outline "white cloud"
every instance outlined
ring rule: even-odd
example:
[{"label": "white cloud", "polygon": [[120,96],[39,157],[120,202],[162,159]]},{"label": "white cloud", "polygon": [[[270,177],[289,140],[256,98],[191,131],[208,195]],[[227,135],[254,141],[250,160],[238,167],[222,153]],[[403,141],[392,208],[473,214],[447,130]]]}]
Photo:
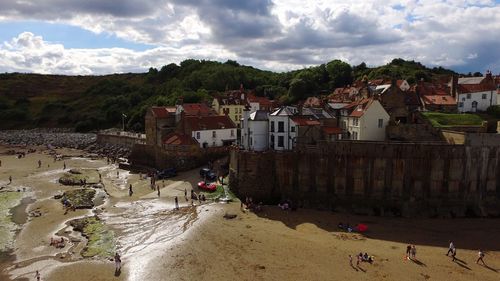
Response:
[{"label": "white cloud", "polygon": [[0,71],[28,71],[50,73],[69,73],[78,74],[143,71],[150,66],[159,66],[189,58],[215,59],[220,60],[234,59],[258,67],[275,70],[286,70],[326,62],[335,58],[343,59],[354,65],[364,61],[370,65],[381,65],[396,57],[419,60],[425,64],[481,71],[489,68],[496,72],[500,71],[500,36],[500,5],[491,0],[402,0],[370,0],[366,1],[324,0],[308,1],[306,6],[302,0],[262,0],[244,1],[222,0],[146,0],[140,1],[124,0],[118,5],[112,0],[71,1],[55,0],[37,1],[0,1],[0,20],[34,19],[44,21],[72,24],[96,33],[109,33],[130,41],[149,44],[157,47],[146,51],[136,51],[116,48],[102,49],[67,49],[63,45],[46,42],[40,37],[29,33],[24,33],[3,44],[0,50]]}]

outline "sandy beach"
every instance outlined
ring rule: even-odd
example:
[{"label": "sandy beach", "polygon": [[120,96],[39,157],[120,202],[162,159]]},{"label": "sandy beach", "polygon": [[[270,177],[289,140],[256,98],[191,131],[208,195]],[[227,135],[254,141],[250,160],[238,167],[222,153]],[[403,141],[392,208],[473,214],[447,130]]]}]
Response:
[{"label": "sandy beach", "polygon": [[[329,212],[300,209],[292,212],[283,211],[275,206],[266,206],[258,214],[240,210],[240,202],[193,204],[184,200],[184,191],[197,190],[196,183],[199,179],[197,170],[181,173],[177,177],[157,183],[161,188],[160,198],[149,186],[149,179],[140,179],[139,175],[118,169],[117,165],[107,163],[105,159],[87,159],[79,150],[61,149],[56,152],[66,157],[57,161],[43,149],[19,159],[14,155],[6,155],[7,150],[26,151],[26,149],[0,147],[0,185],[2,193],[17,194],[4,200],[11,203],[3,208],[10,210],[24,199],[25,212],[16,211],[13,220],[0,220],[1,227],[0,252],[9,252],[12,256],[0,255],[0,280],[35,280],[35,271],[39,270],[43,280],[131,280],[399,280],[500,280],[500,219],[415,219],[357,216]],[[107,194],[103,204],[91,209],[79,209],[65,213],[60,201],[52,197],[76,187],[62,185],[56,181],[66,172],[62,169],[64,162],[67,167],[97,171],[102,175],[104,187]],[[88,240],[66,224],[69,220],[95,215],[113,232],[114,250],[122,254],[123,266],[122,273],[115,277],[113,261],[109,257],[84,258],[80,253],[87,245]],[[363,223],[370,227],[366,234],[348,233],[337,228],[339,222],[354,224]],[[50,246],[50,237],[66,237],[68,242],[63,249]],[[374,263],[363,262],[357,267],[355,256],[360,252],[374,256]],[[416,244],[417,252],[415,261],[404,258],[407,244]],[[445,255],[451,239],[458,249],[455,263]],[[486,266],[476,264],[478,249],[484,249]],[[178,196],[181,207],[179,211],[173,210],[173,196]],[[225,213],[237,214],[235,219],[223,219]],[[131,183],[134,191],[132,197],[127,192]],[[354,258],[353,266],[349,266],[349,254]],[[41,215],[22,218],[27,213]],[[43,164],[38,168],[38,159]],[[9,175],[13,180],[9,185]]]}]

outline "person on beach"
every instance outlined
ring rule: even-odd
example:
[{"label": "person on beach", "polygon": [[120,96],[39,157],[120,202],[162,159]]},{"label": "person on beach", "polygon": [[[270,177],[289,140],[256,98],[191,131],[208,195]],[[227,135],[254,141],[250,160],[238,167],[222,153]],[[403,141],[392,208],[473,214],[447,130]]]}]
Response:
[{"label": "person on beach", "polygon": [[412,244],[410,253],[411,255],[411,259],[413,259],[413,261],[416,257],[416,247],[417,246],[413,245]]},{"label": "person on beach", "polygon": [[176,195],[174,199],[175,205],[175,209],[178,210],[179,210],[179,208],[178,199]]},{"label": "person on beach", "polygon": [[101,173],[98,173],[99,177],[99,182],[102,183],[102,177]]},{"label": "person on beach", "polygon": [[41,276],[38,270],[36,270],[35,277],[37,281],[40,281],[41,277]]},{"label": "person on beach", "polygon": [[349,261],[351,268],[353,265],[353,260],[352,255],[347,256],[349,257]]},{"label": "person on beach", "polygon": [[184,195],[187,201],[187,190],[185,187],[184,194]]},{"label": "person on beach", "polygon": [[41,160],[38,160],[38,168],[41,168],[42,163]]},{"label": "person on beach", "polygon": [[120,271],[121,271],[121,258],[119,254],[117,253],[116,252],[114,257],[115,265],[115,274]]},{"label": "person on beach", "polygon": [[66,170],[66,164],[67,163],[63,162],[63,170]]},{"label": "person on beach", "polygon": [[407,245],[406,250],[406,259],[410,260],[408,259],[410,259],[411,245]]},{"label": "person on beach", "polygon": [[160,190],[159,185],[157,189],[158,197],[160,197]]},{"label": "person on beach", "polygon": [[452,261],[455,261],[456,259],[456,248],[453,248],[452,255]]},{"label": "person on beach", "polygon": [[480,261],[484,264],[482,265],[486,265],[483,259],[485,255],[484,253],[480,248],[478,254],[478,260],[477,258],[476,264],[480,263],[478,262]]},{"label": "person on beach", "polygon": [[12,176],[9,176],[9,184],[13,183],[12,182]]},{"label": "person on beach", "polygon": [[132,185],[131,183],[129,186],[129,196],[132,196],[133,192]]},{"label": "person on beach", "polygon": [[359,265],[362,260],[362,253],[359,253],[357,256],[357,262],[356,264],[359,268]]},{"label": "person on beach", "polygon": [[117,171],[117,178],[119,178],[119,171]]},{"label": "person on beach", "polygon": [[446,253],[446,257],[447,256],[454,251],[455,247],[452,241],[450,241],[449,246],[448,252]]}]

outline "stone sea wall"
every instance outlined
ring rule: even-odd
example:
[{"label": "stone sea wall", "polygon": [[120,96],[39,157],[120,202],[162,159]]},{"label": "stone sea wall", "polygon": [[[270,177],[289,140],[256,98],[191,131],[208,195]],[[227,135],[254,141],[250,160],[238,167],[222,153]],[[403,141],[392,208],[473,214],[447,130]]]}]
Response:
[{"label": "stone sea wall", "polygon": [[454,145],[430,143],[401,143],[340,141],[335,143],[301,147],[295,151],[285,152],[253,152],[232,150],[230,160],[230,174],[231,188],[240,196],[251,196],[256,201],[275,203],[282,199],[290,199],[303,207],[347,211],[361,214],[384,215],[460,217],[465,216],[500,216],[500,139],[497,135],[492,138],[482,136],[466,145]]}]

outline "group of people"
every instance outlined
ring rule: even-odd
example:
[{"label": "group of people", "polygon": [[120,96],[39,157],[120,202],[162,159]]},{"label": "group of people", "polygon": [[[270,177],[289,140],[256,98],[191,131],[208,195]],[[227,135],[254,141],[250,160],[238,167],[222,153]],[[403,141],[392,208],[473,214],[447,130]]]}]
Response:
[{"label": "group of people", "polygon": [[291,200],[287,199],[281,201],[278,205],[279,208],[285,211],[291,210],[295,210],[295,209],[294,205],[293,205]]},{"label": "group of people", "polygon": [[243,212],[246,209],[254,212],[258,212],[262,211],[263,205],[262,201],[257,204],[256,205],[253,201],[253,198],[247,196],[245,199],[245,203],[241,202],[240,208]]},{"label": "group of people", "polygon": [[[453,242],[451,241],[450,241],[447,253],[446,252],[446,256],[449,256],[451,253],[452,261],[456,261],[457,260],[456,256],[457,250]],[[485,254],[483,250],[479,248],[478,253],[478,257],[476,261],[476,264],[479,264],[479,262],[482,262],[483,265],[486,265],[484,261]]]},{"label": "group of people", "polygon": [[[374,257],[373,256],[369,256],[365,251],[364,255],[361,251],[357,256],[356,254],[356,266],[360,266],[358,265],[362,262],[366,262],[371,263],[374,261]],[[353,259],[352,255],[349,255],[349,261],[351,266],[353,266]]]},{"label": "group of people", "polygon": [[406,259],[411,260],[409,259],[414,260],[416,257],[416,246],[414,245],[407,245],[406,252]]}]

